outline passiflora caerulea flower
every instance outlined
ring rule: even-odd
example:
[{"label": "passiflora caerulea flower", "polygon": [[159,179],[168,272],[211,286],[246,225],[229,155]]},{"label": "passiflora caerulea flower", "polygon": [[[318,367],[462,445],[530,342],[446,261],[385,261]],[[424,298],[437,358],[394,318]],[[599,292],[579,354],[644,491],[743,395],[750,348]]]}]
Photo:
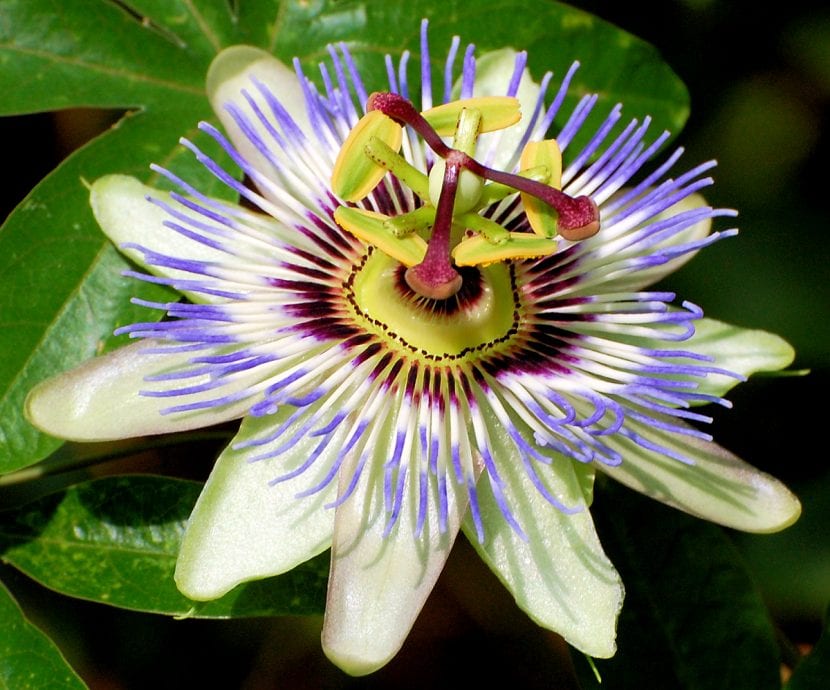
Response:
[{"label": "passiflora caerulea flower", "polygon": [[528,73],[525,54],[504,50],[478,57],[455,38],[439,70],[444,82],[434,87],[424,22],[417,93],[410,82],[408,55],[387,59],[388,90],[369,95],[345,46],[332,47],[319,91],[305,74],[252,47],[232,47],[215,58],[206,88],[226,133],[201,123],[248,178],[245,184],[190,142],[182,141],[208,170],[244,200],[244,206],[209,198],[169,171],[155,167],[180,189],[173,193],[157,191],[125,176],[108,176],[92,185],[91,204],[103,231],[142,269],[129,275],[177,289],[188,301],[145,304],[168,318],[119,329],[139,341],[37,386],[26,403],[31,421],[51,434],[75,440],[103,440],[187,430],[242,417],[238,435],[216,463],[185,533],[175,577],[182,592],[196,600],[219,597],[241,582],[284,572],[330,547],[333,551],[322,644],[332,660],[350,673],[367,673],[386,663],[399,649],[439,573],[460,529],[531,617],[591,656],[612,656],[623,585],[597,539],[589,510],[596,471],[679,509],[734,528],[760,532],[780,529],[796,519],[800,504],[781,484],[728,453],[692,424],[709,421],[696,407],[704,403],[726,404],[723,394],[753,371],[786,367],[793,353],[779,338],[704,319],[699,308],[651,285],[733,229],[711,232],[712,221],[735,213],[709,207],[698,193],[710,183],[710,162],[672,176],[680,150],[655,165],[649,162],[669,135],[650,136],[648,121],[623,124],[619,105],[577,147],[574,142],[598,98],[586,95],[570,113],[562,109],[576,65],[556,83],[548,73],[537,84]]}]

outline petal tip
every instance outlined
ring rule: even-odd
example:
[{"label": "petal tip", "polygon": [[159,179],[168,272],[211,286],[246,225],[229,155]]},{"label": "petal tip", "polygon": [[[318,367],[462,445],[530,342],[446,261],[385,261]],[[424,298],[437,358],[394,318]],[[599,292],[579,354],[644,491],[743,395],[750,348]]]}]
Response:
[{"label": "petal tip", "polygon": [[394,657],[398,650],[379,656],[372,656],[371,648],[361,644],[360,637],[347,639],[340,636],[333,638],[329,633],[325,625],[321,637],[322,648],[327,658],[335,665],[347,674],[355,677],[368,675],[378,670],[384,666]]},{"label": "petal tip", "polygon": [[233,589],[237,582],[229,583],[223,581],[219,582],[214,579],[205,576],[198,567],[194,567],[192,559],[180,557],[177,562],[174,574],[174,581],[179,592],[188,598],[195,601],[209,601],[220,598]]},{"label": "petal tip", "polygon": [[[135,178],[127,175],[111,174],[97,179],[91,184],[89,191],[89,203],[96,221],[103,232],[114,244],[119,245],[134,239],[139,240],[139,233],[135,229],[145,230],[148,225],[160,225],[162,221],[161,212],[147,202],[147,195],[154,191]],[[127,252],[128,256],[135,260],[139,255],[135,252]]]},{"label": "petal tip", "polygon": [[41,431],[52,434],[54,433],[48,412],[51,406],[49,402],[55,396],[51,394],[50,385],[53,379],[49,379],[38,384],[32,389],[28,393],[25,399],[23,409],[24,415],[28,422]]},{"label": "petal tip", "polygon": [[254,64],[261,61],[277,61],[272,55],[257,47],[246,45],[236,45],[224,49],[215,56],[209,68],[206,79],[206,92],[210,96],[216,93],[225,82],[248,70]]},{"label": "petal tip", "polygon": [[111,439],[100,439],[93,429],[87,428],[85,413],[85,392],[83,383],[76,380],[76,373],[81,367],[49,378],[35,385],[29,392],[24,402],[24,417],[37,429],[54,437],[66,440],[85,442]]},{"label": "petal tip", "polygon": [[758,493],[768,493],[767,510],[758,514],[757,522],[746,527],[745,531],[761,534],[769,534],[781,531],[793,525],[800,517],[802,510],[801,502],[788,488],[776,479],[764,475],[765,485]]}]

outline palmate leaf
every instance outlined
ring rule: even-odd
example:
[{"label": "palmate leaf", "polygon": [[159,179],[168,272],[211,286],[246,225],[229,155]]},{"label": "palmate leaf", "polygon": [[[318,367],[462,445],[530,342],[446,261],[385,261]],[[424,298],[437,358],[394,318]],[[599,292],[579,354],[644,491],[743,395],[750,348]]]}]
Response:
[{"label": "palmate leaf", "polygon": [[173,575],[183,529],[201,488],[199,483],[152,476],[128,476],[94,480],[46,497],[12,512],[0,513],[0,557],[45,586],[67,595],[140,611],[187,617],[213,618],[322,613],[329,562],[325,555],[310,561],[282,576],[239,586],[223,597],[209,602],[194,602],[183,596],[176,588]]},{"label": "palmate leaf", "polygon": [[197,120],[211,117],[202,84],[209,62],[221,47],[242,41],[267,48],[286,61],[297,55],[311,74],[317,74],[313,65],[326,57],[326,43],[346,41],[370,89],[382,87],[385,71],[381,55],[409,49],[417,53],[420,18],[431,18],[430,39],[435,55],[443,54],[453,34],[476,43],[480,51],[507,46],[529,50],[531,72],[538,78],[548,68],[561,75],[575,58],[584,63],[573,84],[571,105],[578,94],[598,90],[602,100],[593,117],[602,117],[613,102],[624,101],[628,117],[653,116],[655,131],[680,129],[688,113],[686,89],[650,46],[608,24],[562,4],[532,0],[412,0],[404,4],[373,0],[234,0],[4,0],[0,24],[0,114],[17,114],[75,106],[108,108],[128,111],[118,125],[68,158],[23,201],[0,232],[0,274],[4,279],[0,310],[0,473],[23,467],[48,456],[60,443],[37,432],[21,417],[24,397],[33,384],[113,346],[113,327],[155,315],[138,314],[128,296],[157,299],[161,290],[120,276],[127,263],[106,243],[91,217],[84,182],[115,171],[158,182],[147,170],[151,161],[170,167],[211,194],[221,191],[177,144],[179,135],[192,136]]},{"label": "palmate leaf", "polygon": [[81,690],[88,688],[66,662],[60,652],[50,639],[27,620],[16,602],[6,588],[0,583],[0,688],[20,690]]}]

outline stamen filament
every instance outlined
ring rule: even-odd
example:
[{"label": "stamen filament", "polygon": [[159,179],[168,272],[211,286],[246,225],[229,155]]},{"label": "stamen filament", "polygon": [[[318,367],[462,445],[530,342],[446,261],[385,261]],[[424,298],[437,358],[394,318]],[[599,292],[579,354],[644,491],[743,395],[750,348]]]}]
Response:
[{"label": "stamen filament", "polygon": [[366,145],[364,150],[367,156],[372,159],[375,163],[390,172],[422,199],[429,199],[429,181],[427,176],[412,165],[401,155],[379,138],[373,137]]},{"label": "stamen filament", "polygon": [[415,210],[401,215],[388,217],[384,220],[384,224],[394,236],[400,238],[408,236],[414,232],[425,231],[429,230],[433,225],[435,221],[435,209],[428,206],[422,206]]}]

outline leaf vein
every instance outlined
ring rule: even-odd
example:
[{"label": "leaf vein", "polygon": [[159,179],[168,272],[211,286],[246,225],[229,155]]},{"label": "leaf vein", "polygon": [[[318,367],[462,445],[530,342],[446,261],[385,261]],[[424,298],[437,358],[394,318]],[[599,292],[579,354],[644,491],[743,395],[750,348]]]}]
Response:
[{"label": "leaf vein", "polygon": [[128,81],[139,82],[153,85],[162,88],[171,89],[185,93],[203,96],[202,88],[146,75],[121,68],[109,67],[103,64],[91,63],[78,58],[72,58],[65,56],[59,56],[49,52],[7,43],[0,45],[0,51],[4,50],[14,53],[31,56],[56,64],[70,65],[104,75],[122,78]]},{"label": "leaf vein", "polygon": [[223,47],[222,42],[215,32],[211,28],[202,15],[193,4],[192,0],[182,0],[201,31],[205,36],[216,51],[220,51]]}]

